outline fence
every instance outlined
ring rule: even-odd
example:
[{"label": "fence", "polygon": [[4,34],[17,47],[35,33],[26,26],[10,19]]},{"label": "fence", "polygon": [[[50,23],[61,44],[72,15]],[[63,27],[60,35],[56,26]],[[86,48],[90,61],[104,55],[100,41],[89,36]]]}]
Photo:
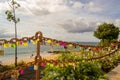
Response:
[{"label": "fence", "polygon": [[[70,42],[56,40],[54,39],[43,37],[42,33],[40,32],[38,32],[34,35],[36,36],[28,37],[24,37],[21,39],[16,39],[14,38],[10,40],[0,40],[1,41],[2,41],[1,45],[2,44],[4,48],[10,47],[11,46],[15,48],[16,47],[15,45],[16,43],[18,47],[18,45],[28,46],[28,43],[32,42],[33,44],[37,44],[36,54],[35,59],[34,61],[21,66],[16,67],[14,70],[6,71],[2,73],[0,73],[0,78],[1,80],[6,77],[18,78],[19,74],[17,73],[21,72],[22,75],[24,73],[24,69],[30,68],[33,69],[33,67],[36,72],[36,80],[39,80],[40,76],[40,66],[44,64],[42,63],[54,63],[52,64],[57,63],[55,64],[60,63],[61,63],[60,65],[65,63],[69,63],[67,62],[72,63],[79,62],[83,60],[89,61],[90,59],[90,61],[103,58],[107,56],[113,55],[115,52],[119,50],[117,47],[116,48],[116,49],[111,52],[110,53],[95,57],[88,58],[84,58],[76,60],[51,60],[42,59],[40,55],[40,45],[46,45],[46,41],[49,45],[59,45],[64,47],[68,46],[71,47],[75,46],[74,47],[78,46],[84,48],[88,48],[91,52],[91,50],[98,51],[100,50],[98,49],[102,49],[105,47],[101,46],[98,46],[84,45],[79,44]],[[118,45],[118,43],[116,43],[115,46],[119,46]]]}]

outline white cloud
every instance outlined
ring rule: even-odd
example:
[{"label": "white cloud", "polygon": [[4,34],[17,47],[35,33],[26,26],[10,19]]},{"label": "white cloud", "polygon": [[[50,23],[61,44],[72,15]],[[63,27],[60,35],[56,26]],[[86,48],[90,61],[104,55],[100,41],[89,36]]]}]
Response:
[{"label": "white cloud", "polygon": [[0,2],[0,12],[6,10],[6,9],[10,9],[10,8],[7,2]]},{"label": "white cloud", "polygon": [[9,33],[9,32],[3,29],[0,29],[0,39],[3,38],[4,39],[5,38],[9,38],[14,37],[14,35]]},{"label": "white cloud", "polygon": [[84,4],[80,2],[74,2],[73,7],[74,8],[83,8],[84,6]]},{"label": "white cloud", "polygon": [[[87,0],[84,3],[78,0],[16,0],[19,2],[21,6],[16,13],[17,13],[17,18],[18,16],[21,20],[20,23],[17,24],[18,31],[18,35],[25,36],[32,36],[34,35],[36,31],[42,31],[44,36],[45,36],[62,40],[70,40],[83,41],[94,40],[98,41],[93,36],[93,31],[98,27],[96,26],[104,22],[108,22],[112,23],[112,22],[120,26],[119,17],[118,20],[111,18],[111,15],[108,19],[108,15],[106,16],[107,13],[101,12],[106,10],[111,6],[107,7],[104,5],[100,5],[105,2],[103,0],[99,2],[98,0],[93,0],[91,1]],[[9,34],[10,33],[14,34],[14,27],[12,23],[12,25],[7,23],[7,21],[2,18],[6,16],[0,16],[0,25],[1,30],[3,28],[2,26],[5,26],[5,30],[6,28]],[[6,1],[2,1],[1,3],[0,1],[0,12],[2,12],[4,10],[9,9],[9,7]],[[64,33],[64,37],[63,35]],[[104,7],[106,8],[103,8]],[[112,13],[111,14],[112,16]]]},{"label": "white cloud", "polygon": [[[64,11],[69,10],[69,8],[67,4],[67,3],[71,3],[69,2],[73,0],[18,0],[18,2],[21,6],[18,10],[20,11],[18,12],[25,14],[26,13],[32,15],[30,14],[39,15],[43,15],[44,14],[45,15],[51,13]],[[10,2],[6,1],[4,2],[0,2],[0,11],[7,10],[5,9],[10,9],[9,5],[7,4]]]},{"label": "white cloud", "polygon": [[101,12],[102,10],[103,9],[99,6],[95,5],[95,3],[94,2],[90,2],[86,4],[85,8],[92,12]]},{"label": "white cloud", "polygon": [[70,2],[66,0],[26,0],[24,1],[18,1],[21,5],[21,9],[20,9],[22,13],[22,11],[26,11],[30,13],[31,15],[31,13],[35,15],[43,15],[44,13],[44,15],[56,12],[64,11],[69,10],[69,7],[67,6],[67,2]]},{"label": "white cloud", "polygon": [[120,19],[116,19],[115,21],[115,25],[120,28]]},{"label": "white cloud", "polygon": [[89,21],[85,19],[80,18],[82,19],[78,18],[76,19],[68,20],[62,24],[61,25],[67,32],[72,33],[80,33],[89,32],[93,32],[95,29],[97,25],[97,21]]},{"label": "white cloud", "polygon": [[[18,0],[18,3],[22,6],[18,9],[19,11],[17,12],[22,13],[26,15],[27,14],[31,15],[31,14],[39,16],[42,15],[47,15],[51,13],[59,12],[63,12],[67,11],[72,10],[75,8],[79,8],[84,10],[84,9],[88,11],[95,12],[101,12],[102,10],[101,8],[97,6],[94,2],[84,3],[79,2],[81,1],[69,0]],[[6,2],[1,2],[0,5],[0,11],[3,10],[10,9],[8,3],[8,1],[4,1]]]}]

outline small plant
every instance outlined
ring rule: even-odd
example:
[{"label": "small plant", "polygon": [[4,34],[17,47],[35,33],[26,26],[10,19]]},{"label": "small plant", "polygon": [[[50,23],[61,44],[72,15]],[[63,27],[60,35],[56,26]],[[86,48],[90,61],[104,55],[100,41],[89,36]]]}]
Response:
[{"label": "small plant", "polygon": [[24,61],[20,61],[20,63],[19,61],[17,65],[20,66],[24,65],[26,63]]},{"label": "small plant", "polygon": [[[5,71],[14,69],[15,67],[15,65],[13,64],[9,65],[1,65],[0,68],[0,73]],[[20,61],[19,63],[18,61],[18,66],[21,66],[25,64],[25,62],[24,61]]]},{"label": "small plant", "polygon": [[119,58],[114,57],[112,58],[109,57],[109,58],[102,59],[100,62],[101,65],[101,69],[105,72],[107,73],[113,69],[117,66],[119,62]]},{"label": "small plant", "polygon": [[10,65],[6,65],[0,66],[0,73],[8,70],[14,69],[16,67],[12,64]]},{"label": "small plant", "polygon": [[60,57],[58,57],[58,60],[76,60],[81,58],[81,57],[80,53],[77,53],[77,54],[70,52],[72,53],[67,52],[69,53],[62,53]]}]

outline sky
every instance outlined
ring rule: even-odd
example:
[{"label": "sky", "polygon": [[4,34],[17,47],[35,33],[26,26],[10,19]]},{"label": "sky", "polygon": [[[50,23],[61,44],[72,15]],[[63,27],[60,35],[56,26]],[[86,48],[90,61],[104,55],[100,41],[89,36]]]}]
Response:
[{"label": "sky", "polygon": [[[16,10],[16,16],[21,19],[19,23],[17,23],[17,28],[18,36],[19,38],[24,37],[29,37],[35,35],[35,34],[37,31],[41,31],[43,34],[43,36],[59,40],[68,41],[73,41],[92,42],[98,42],[99,40],[93,36],[94,32],[97,28],[97,26],[105,22],[109,23],[113,23],[116,26],[120,28],[120,0],[14,0],[16,1],[22,6],[17,9]],[[11,0],[0,0],[0,38],[5,38],[5,39],[14,37],[14,23],[12,22],[7,21],[5,13],[6,10],[10,10],[11,9],[9,5],[10,1]]]}]

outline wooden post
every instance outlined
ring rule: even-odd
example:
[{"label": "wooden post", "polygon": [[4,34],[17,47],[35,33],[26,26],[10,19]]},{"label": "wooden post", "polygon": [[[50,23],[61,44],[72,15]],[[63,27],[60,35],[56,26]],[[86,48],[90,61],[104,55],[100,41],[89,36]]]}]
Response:
[{"label": "wooden post", "polygon": [[[1,39],[0,42],[0,48],[1,46],[0,51],[0,55],[4,55],[4,53],[3,44],[7,41],[3,39]],[[0,63],[1,65],[1,61]]]},{"label": "wooden post", "polygon": [[35,64],[37,68],[36,71],[36,80],[41,80],[39,79],[40,77],[40,66],[42,59],[40,55],[40,43],[42,40],[42,33],[41,32],[37,32],[35,36],[36,38],[37,40],[38,38],[37,47],[37,52],[35,58]]}]

